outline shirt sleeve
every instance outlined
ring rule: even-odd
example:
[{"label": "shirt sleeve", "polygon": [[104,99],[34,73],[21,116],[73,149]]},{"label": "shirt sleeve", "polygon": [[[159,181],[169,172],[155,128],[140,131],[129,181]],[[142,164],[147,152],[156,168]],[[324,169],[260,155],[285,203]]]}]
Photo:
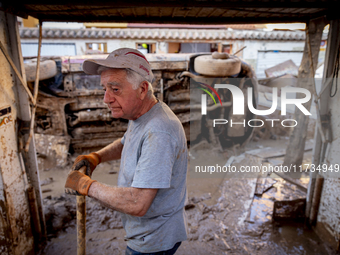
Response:
[{"label": "shirt sleeve", "polygon": [[126,134],[125,132],[121,140],[121,144],[124,145],[125,139],[125,134]]},{"label": "shirt sleeve", "polygon": [[132,184],[132,187],[141,188],[170,188],[172,172],[174,163],[176,158],[178,148],[176,140],[167,132],[149,132],[144,137],[143,141],[140,147],[140,151],[136,169]]}]

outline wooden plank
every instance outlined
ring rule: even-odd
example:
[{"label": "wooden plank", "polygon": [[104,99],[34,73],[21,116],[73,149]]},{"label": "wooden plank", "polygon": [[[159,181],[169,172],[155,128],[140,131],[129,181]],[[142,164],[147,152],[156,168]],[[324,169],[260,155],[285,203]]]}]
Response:
[{"label": "wooden plank", "polygon": [[[256,149],[247,151],[245,152],[246,154],[255,156],[260,157],[266,159],[270,158],[274,158],[281,157],[286,155],[286,149],[274,149],[271,147],[266,147],[264,148]],[[304,146],[303,151],[308,151],[313,149],[313,141],[308,141],[305,144],[305,148]]]},{"label": "wooden plank", "polygon": [[175,61],[177,62],[170,61],[168,62],[164,61],[161,61],[157,62],[150,62],[151,68],[153,70],[171,70],[176,71],[187,70],[188,62],[184,61]]},{"label": "wooden plank", "polygon": [[261,177],[259,176],[257,180],[255,192],[254,194],[258,196],[260,196],[272,187],[277,181],[271,178],[266,178],[262,176]]},{"label": "wooden plank", "polygon": [[298,183],[293,179],[282,173],[276,172],[274,173],[277,175],[288,182],[296,186],[302,191],[307,193],[307,188],[302,185]]},{"label": "wooden plank", "polygon": [[[243,157],[240,161],[236,161],[236,158],[232,158],[235,163],[234,165],[241,166],[256,166],[260,167],[260,166],[262,162],[262,158],[261,158],[251,155],[247,157]],[[252,187],[251,193],[249,195],[249,199],[247,202],[246,206],[248,206],[247,214],[245,218],[244,219],[245,222],[251,222],[250,218],[251,216],[251,209],[256,191],[257,185],[257,180],[259,180],[255,177],[256,178],[250,178],[250,183]],[[248,205],[249,203],[249,207]]]},{"label": "wooden plank", "polygon": [[283,159],[285,159],[281,157],[279,158],[272,158],[268,159],[268,162],[274,166],[282,165],[283,163]]},{"label": "wooden plank", "polygon": [[247,151],[245,152],[246,154],[255,156],[263,158],[270,158],[277,157],[285,155],[285,149],[282,149],[276,150],[271,147],[266,147],[264,148]]},{"label": "wooden plank", "polygon": [[256,184],[256,186],[254,194],[258,196],[261,196],[263,194],[264,190],[265,182],[266,182],[266,178],[261,177],[263,176],[258,176]]},{"label": "wooden plank", "polygon": [[282,75],[289,74],[297,75],[298,73],[298,68],[292,60],[290,59],[272,67],[265,69],[265,73],[268,78],[277,77]]}]

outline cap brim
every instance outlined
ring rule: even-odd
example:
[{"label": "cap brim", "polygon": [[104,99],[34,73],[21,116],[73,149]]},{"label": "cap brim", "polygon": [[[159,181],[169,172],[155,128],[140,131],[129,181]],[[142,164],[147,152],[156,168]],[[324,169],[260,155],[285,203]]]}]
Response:
[{"label": "cap brim", "polygon": [[97,75],[98,73],[98,69],[101,65],[102,66],[110,68],[123,68],[122,66],[117,63],[117,65],[113,64],[112,63],[108,64],[106,59],[104,60],[94,60],[90,59],[92,60],[86,60],[84,61],[82,66],[83,70],[86,74]]}]

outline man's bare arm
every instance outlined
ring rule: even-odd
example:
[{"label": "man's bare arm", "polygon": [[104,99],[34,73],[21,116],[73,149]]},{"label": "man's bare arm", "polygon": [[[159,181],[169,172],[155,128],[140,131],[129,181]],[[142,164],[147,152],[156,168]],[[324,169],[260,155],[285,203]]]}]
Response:
[{"label": "man's bare arm", "polygon": [[132,188],[134,187],[116,187],[108,186],[104,184],[98,182],[94,182],[90,187],[88,193],[89,196],[99,201],[108,207],[114,210],[119,211],[131,215],[140,217],[145,215],[151,205],[153,200],[157,193],[158,189]]},{"label": "man's bare arm", "polygon": [[121,158],[121,153],[123,148],[123,144],[121,142],[121,138],[119,138],[112,143],[108,145],[102,149],[96,152],[100,157],[101,158],[101,162],[104,162],[112,160],[116,160]]}]

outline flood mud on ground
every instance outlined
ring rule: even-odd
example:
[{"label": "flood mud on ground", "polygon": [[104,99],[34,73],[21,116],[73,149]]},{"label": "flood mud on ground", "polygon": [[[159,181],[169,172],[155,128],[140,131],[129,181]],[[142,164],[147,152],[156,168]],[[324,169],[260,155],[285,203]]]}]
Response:
[{"label": "flood mud on ground", "polygon": [[[266,175],[264,181],[258,178],[229,178],[224,174],[218,175],[214,178],[202,178],[192,173],[191,167],[188,176],[188,200],[186,206],[186,211],[188,218],[188,240],[182,243],[176,254],[180,255],[195,254],[292,254],[337,254],[312,231],[305,225],[303,219],[287,220],[273,220],[273,209],[275,201],[288,201],[305,198],[306,194],[302,187],[308,187],[308,175],[296,180],[300,183],[300,188],[275,174]],[[40,169],[40,180],[48,180],[42,187],[44,202],[44,206],[48,235],[48,242],[44,249],[40,251],[40,255],[76,254],[76,200],[74,196],[64,194],[63,187],[67,173],[71,167],[71,163],[63,169],[52,168],[47,170]],[[120,219],[119,213],[107,208],[90,198],[87,198],[87,242],[86,246],[87,254],[125,254],[124,232]],[[190,157],[198,159],[207,164],[214,158],[214,162],[223,165],[234,155],[235,159],[232,164],[242,164],[237,159],[243,152],[269,147],[278,151],[287,140],[275,141],[268,140],[255,143],[250,143],[244,148],[240,150],[229,150],[221,152],[207,148],[200,148],[190,151]],[[110,185],[116,185],[119,162],[113,162],[100,164],[93,174],[93,178]],[[245,154],[247,160],[259,160],[257,156]],[[311,151],[305,151],[305,161],[311,160]],[[70,162],[74,161],[75,155],[70,157]],[[274,158],[279,163],[280,157]]]}]

